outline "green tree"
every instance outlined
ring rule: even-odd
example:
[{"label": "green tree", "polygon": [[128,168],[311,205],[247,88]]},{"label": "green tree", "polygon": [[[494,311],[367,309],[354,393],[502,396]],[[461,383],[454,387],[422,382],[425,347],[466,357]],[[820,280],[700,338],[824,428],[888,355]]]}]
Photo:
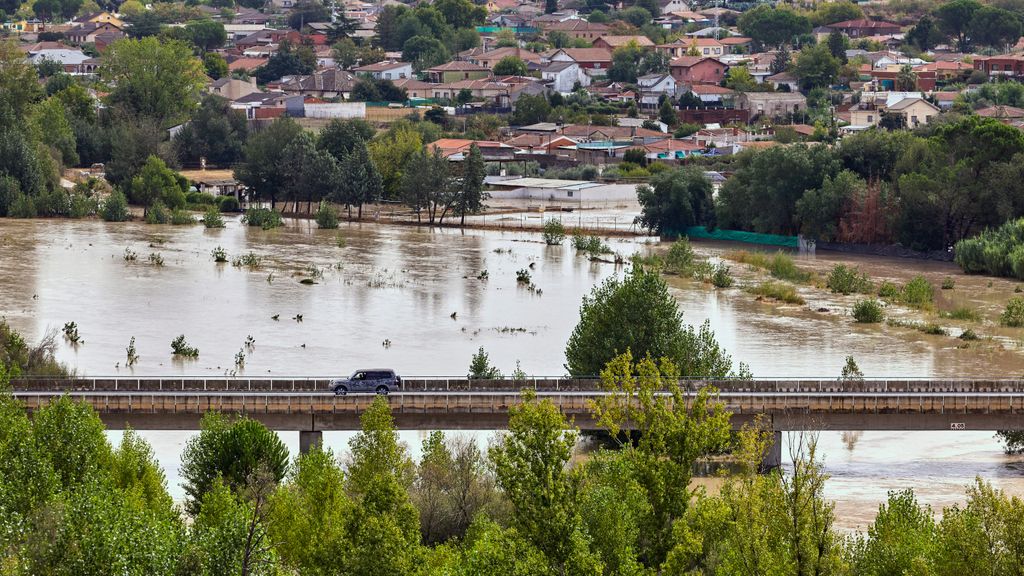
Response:
[{"label": "green tree", "polygon": [[833,178],[826,175],[820,188],[808,190],[797,200],[795,207],[800,225],[800,233],[806,237],[824,241],[833,242],[838,239],[839,223],[849,202],[856,196],[866,192],[867,184],[854,173],[844,169]]},{"label": "green tree", "polygon": [[230,422],[223,416],[214,412],[208,412],[202,419],[200,433],[187,442],[182,455],[181,475],[184,481],[184,488],[187,496],[186,509],[195,515],[205,502],[206,496],[222,481],[226,487],[239,494],[244,494],[254,486],[267,482],[275,484],[284,478],[288,464],[287,448],[276,434],[257,421],[243,418]]},{"label": "green tree", "polygon": [[522,403],[509,408],[509,432],[503,439],[488,451],[494,466],[498,485],[510,501],[512,508],[511,525],[536,548],[543,552],[553,570],[562,574],[600,574],[600,561],[589,551],[589,542],[577,505],[580,477],[566,469],[577,436],[550,400],[537,401],[531,391],[525,391]]},{"label": "green tree", "polygon": [[818,87],[826,87],[833,83],[839,71],[840,63],[831,53],[828,45],[819,44],[813,47],[806,47],[802,49],[795,64],[794,73],[799,80],[802,88],[808,90]]},{"label": "green tree", "polygon": [[678,114],[674,105],[668,97],[662,103],[659,109],[659,120],[671,128],[677,126],[679,123],[679,119]]},{"label": "green tree", "polygon": [[674,362],[684,377],[721,378],[729,376],[732,368],[731,358],[719,347],[707,322],[697,331],[691,326],[684,326],[678,304],[657,272],[635,266],[623,280],[612,277],[593,289],[590,295],[584,297],[580,313],[580,320],[569,339],[566,349],[567,369],[571,375],[578,377],[598,375],[609,361],[628,350],[639,357],[665,358]]},{"label": "green tree", "polygon": [[298,212],[299,202],[306,202],[307,213],[311,213],[314,205],[318,205],[323,198],[336,193],[341,188],[341,174],[339,164],[331,154],[316,147],[315,139],[309,132],[301,132],[283,149],[281,158],[284,181],[283,191],[286,199],[294,202],[294,211]]},{"label": "green tree", "polygon": [[410,501],[408,489],[412,481],[414,466],[399,441],[386,398],[379,395],[360,418],[362,429],[350,442],[351,457],[348,467],[347,490],[357,506],[348,521],[353,551],[348,566],[352,573],[372,575],[414,575],[421,555],[418,512]]},{"label": "green tree", "polygon": [[494,65],[493,72],[495,76],[525,76],[527,73],[527,64],[521,59],[514,56],[508,56],[501,59],[498,63]]},{"label": "green tree", "polygon": [[429,146],[416,152],[409,159],[402,176],[401,191],[403,202],[417,213],[417,220],[421,219],[422,212],[426,211],[429,223],[442,220],[454,201],[456,188],[450,173],[449,161],[441,155],[440,149]]},{"label": "green tree", "polygon": [[39,99],[42,94],[35,70],[19,49],[16,41],[8,39],[0,39],[0,94],[17,119],[25,117],[29,105]]},{"label": "green tree", "polygon": [[484,24],[487,16],[487,12],[486,8],[475,4],[469,0],[439,0],[434,3],[434,7],[440,12],[447,24],[453,28],[470,28],[475,26]]},{"label": "green tree", "polygon": [[316,22],[320,23],[327,22],[331,22],[331,10],[318,0],[298,0],[289,12],[287,21],[290,28],[300,31],[308,24]]},{"label": "green tree", "polygon": [[[628,462],[626,478],[638,483],[647,502],[646,512],[638,523],[640,533],[639,556],[652,568],[660,567],[673,547],[675,523],[685,515],[697,492],[689,485],[697,459],[719,452],[730,443],[730,415],[716,397],[716,390],[703,386],[692,399],[679,386],[680,371],[672,362],[663,357],[657,362],[649,355],[635,363],[629,350],[611,360],[601,372],[601,388],[608,394],[593,402],[593,414],[600,427],[618,441],[622,459]],[[636,434],[635,442],[624,435]]]},{"label": "green tree", "polygon": [[210,19],[204,19],[186,23],[184,29],[185,33],[190,42],[203,53],[223,46],[228,38],[223,24]]},{"label": "green tree", "polygon": [[762,4],[744,12],[739,19],[738,25],[741,32],[756,42],[765,46],[774,47],[789,43],[797,36],[809,33],[812,27],[810,21],[804,16],[800,15],[788,8],[775,8],[767,4]]},{"label": "green tree", "polygon": [[234,164],[242,159],[244,146],[248,133],[247,120],[242,112],[231,108],[228,99],[211,94],[204,97],[191,122],[184,126],[174,138],[173,143],[179,161],[190,163],[196,163],[202,158],[215,165],[225,166]]},{"label": "green tree", "polygon": [[931,16],[925,14],[907,33],[905,37],[906,41],[920,50],[925,51],[929,50],[942,41],[942,37]]},{"label": "green tree", "polygon": [[818,5],[810,15],[811,23],[815,26],[823,26],[840,22],[864,18],[863,10],[855,3],[848,1],[837,1]]},{"label": "green tree", "polygon": [[477,352],[472,357],[469,369],[468,379],[480,379],[487,380],[503,378],[502,374],[498,368],[490,364],[489,356],[482,345]]},{"label": "green tree", "polygon": [[205,77],[202,63],[192,55],[191,51],[184,43],[173,41],[163,43],[152,37],[139,40],[126,39],[114,43],[105,51],[100,72],[101,79],[109,86],[108,103],[124,107],[135,114],[148,117],[162,123],[170,124],[183,120],[197,106]]},{"label": "green tree", "polygon": [[475,143],[470,146],[469,152],[463,163],[463,170],[460,187],[453,203],[453,212],[460,217],[460,225],[465,225],[465,215],[479,212],[483,207],[483,203],[489,196],[483,189],[484,181],[486,174],[486,169],[483,157],[478,147]]},{"label": "green tree", "polygon": [[974,43],[995,48],[1003,51],[1009,46],[1015,44],[1021,35],[1021,21],[1017,14],[1000,8],[989,6],[983,6],[974,12],[969,24],[969,29],[970,40]]},{"label": "green tree", "polygon": [[287,75],[309,75],[316,69],[316,57],[311,47],[307,46],[295,46],[287,40],[282,40],[278,49],[256,73],[257,82],[264,84],[277,80]]},{"label": "green tree", "polygon": [[345,492],[345,477],[332,452],[316,446],[311,451],[296,458],[287,479],[271,499],[268,526],[269,539],[273,542],[283,564],[303,574],[324,575],[344,573],[351,553],[348,522],[354,510],[354,504]]},{"label": "green tree", "polygon": [[423,141],[419,132],[407,125],[400,125],[381,137],[374,140],[368,145],[368,150],[374,165],[380,173],[386,198],[390,200],[398,199],[401,194],[401,184],[403,180],[406,164],[410,157],[423,148]]},{"label": "green tree", "polygon": [[439,40],[429,36],[417,35],[406,41],[402,46],[402,60],[413,63],[416,70],[424,70],[445,63],[451,59],[451,55],[447,47]]},{"label": "green tree", "polygon": [[524,126],[547,121],[551,113],[551,106],[546,97],[542,95],[534,95],[522,94],[515,103],[514,110],[509,123],[514,126]]},{"label": "green tree", "polygon": [[159,158],[155,156],[150,156],[137,176],[132,179],[129,190],[130,198],[133,203],[142,205],[148,208],[153,206],[158,202],[164,206],[172,209],[185,207],[185,193],[180,184],[176,173],[172,170]]},{"label": "green tree", "polygon": [[226,60],[219,54],[211,52],[203,55],[203,65],[207,76],[215,80],[228,76],[230,71]]},{"label": "green tree", "polygon": [[357,205],[359,219],[362,215],[362,208],[365,203],[379,202],[382,198],[384,189],[382,177],[370,156],[366,145],[361,141],[357,140],[352,150],[341,163],[341,174],[345,175],[341,182],[340,189],[347,205]]},{"label": "green tree", "polygon": [[637,196],[642,209],[637,221],[644,227],[662,235],[672,235],[683,234],[687,228],[694,226],[712,224],[714,220],[711,183],[699,168],[689,167],[661,172],[652,177],[650,185],[637,185]]},{"label": "green tree", "polygon": [[203,495],[200,507],[191,530],[189,546],[189,560],[194,570],[200,574],[212,576],[216,574],[240,574],[244,576],[270,575],[275,573],[273,569],[276,559],[273,548],[267,538],[267,495],[266,484],[253,488],[247,488],[244,496],[237,494],[218,477],[213,479],[209,488]]},{"label": "green tree", "polygon": [[866,536],[861,536],[852,542],[850,553],[852,566],[855,572],[867,576],[920,573],[930,562],[935,544],[936,526],[930,507],[920,505],[911,489],[897,491],[889,491],[887,502],[880,505],[877,515],[869,527]]},{"label": "green tree", "polygon": [[244,148],[244,160],[235,170],[236,177],[254,192],[258,198],[269,200],[273,205],[283,194],[286,179],[282,165],[283,151],[303,130],[289,117],[276,120],[263,130],[259,131],[250,138]]},{"label": "green tree", "polygon": [[847,62],[846,52],[847,42],[846,37],[840,32],[838,30],[834,30],[829,34],[827,43],[829,51],[834,58],[841,64],[846,64]]},{"label": "green tree", "polygon": [[934,15],[939,28],[946,35],[954,37],[957,41],[959,50],[965,52],[969,50],[969,36],[970,26],[975,13],[983,6],[975,0],[951,0],[935,8]]},{"label": "green tree", "polygon": [[938,526],[937,537],[934,542],[935,549],[934,558],[935,575],[950,576],[969,570],[989,574],[1012,574],[1020,570],[1020,559],[1024,553],[1024,542],[1021,538],[1021,529],[1024,518],[1024,502],[1016,497],[1011,499],[988,483],[978,478],[967,491],[967,501],[965,505],[954,505],[944,510],[943,517]]},{"label": "green tree", "polygon": [[58,160],[60,166],[76,166],[80,160],[77,153],[75,136],[70,123],[63,103],[57,98],[52,97],[34,105],[31,110],[30,121],[34,139],[55,152],[54,158]]}]

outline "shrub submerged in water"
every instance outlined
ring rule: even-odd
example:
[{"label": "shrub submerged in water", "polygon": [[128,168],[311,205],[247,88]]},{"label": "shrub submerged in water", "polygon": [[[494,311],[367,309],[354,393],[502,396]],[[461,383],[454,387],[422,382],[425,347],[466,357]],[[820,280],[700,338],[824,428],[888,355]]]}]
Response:
[{"label": "shrub submerged in water", "polygon": [[245,213],[242,219],[243,223],[252,226],[260,227],[265,230],[283,226],[283,221],[280,213],[272,209],[266,208],[249,208]]},{"label": "shrub submerged in water", "polygon": [[1002,325],[1010,327],[1020,327],[1024,326],[1024,298],[1014,297],[1009,300],[1004,311],[999,318]]},{"label": "shrub submerged in water", "polygon": [[974,237],[961,240],[954,245],[955,256],[954,260],[966,273],[984,273],[1000,276],[1024,279],[1024,219],[1015,219],[1007,222],[998,228],[985,230]]},{"label": "shrub submerged in water", "polygon": [[883,311],[881,306],[876,300],[869,299],[856,302],[852,310],[852,314],[856,322],[861,323],[880,323],[883,319]]},{"label": "shrub submerged in water", "polygon": [[836,264],[829,273],[826,284],[832,292],[847,295],[854,293],[869,293],[872,289],[872,285],[865,274],[855,267],[849,267],[843,264]]}]

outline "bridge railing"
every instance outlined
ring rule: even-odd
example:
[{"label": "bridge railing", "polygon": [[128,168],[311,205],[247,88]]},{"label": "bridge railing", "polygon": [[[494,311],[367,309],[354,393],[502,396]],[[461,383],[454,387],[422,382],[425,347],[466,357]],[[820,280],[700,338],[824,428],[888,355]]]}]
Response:
[{"label": "bridge railing", "polygon": [[[183,376],[163,378],[153,377],[81,377],[59,378],[30,376],[13,379],[11,383],[14,390],[121,392],[327,392],[332,379],[327,377],[197,377]],[[683,390],[695,390],[711,385],[721,392],[755,393],[802,392],[827,393],[879,393],[884,394],[946,392],[981,393],[998,392],[1004,393],[1024,392],[1024,380],[939,379],[875,379],[857,381],[840,381],[832,379],[680,380]],[[480,380],[461,377],[412,377],[403,379],[402,390],[407,392],[518,391],[525,389],[559,392],[596,391],[601,389],[600,381],[592,378],[532,377],[524,379]]]}]

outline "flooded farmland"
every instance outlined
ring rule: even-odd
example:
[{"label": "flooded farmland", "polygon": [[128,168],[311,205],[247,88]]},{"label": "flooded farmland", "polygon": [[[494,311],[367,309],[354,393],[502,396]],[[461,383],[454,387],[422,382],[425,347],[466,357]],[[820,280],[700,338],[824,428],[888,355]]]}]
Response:
[{"label": "flooded farmland", "polygon": [[[407,226],[344,225],[338,230],[319,230],[310,222],[289,222],[288,228],[268,231],[244,227],[235,219],[223,230],[85,221],[0,221],[0,314],[32,340],[75,321],[84,344],[59,343],[58,358],[85,375],[221,375],[234,371],[248,375],[341,375],[363,367],[390,367],[407,376],[465,375],[472,354],[482,345],[506,375],[519,363],[531,375],[563,375],[564,345],[576,322],[581,299],[597,283],[625,267],[587,261],[568,245],[547,247],[537,234],[508,231],[430,229]],[[939,310],[968,305],[980,313],[983,321],[969,323],[984,339],[966,348],[953,336],[968,323],[937,318],[951,332],[949,336],[927,335],[909,328],[854,324],[846,311],[857,298],[837,296],[809,285],[798,288],[807,305],[789,305],[760,301],[740,289],[716,290],[692,281],[669,280],[689,323],[710,322],[722,345],[758,377],[837,378],[846,356],[852,355],[868,377],[1018,377],[1024,373],[1023,331],[996,327],[997,316],[1018,285],[1012,281],[963,276],[952,264],[844,256],[840,260],[857,264],[874,279],[902,281],[923,273],[936,288]],[[912,486],[936,508],[960,499],[964,487],[977,473],[1013,493],[1024,493],[1024,471],[1019,460],[1004,456],[989,432],[908,433],[866,432],[851,443],[836,431],[822,432],[822,446],[842,527],[855,527],[870,519],[887,490]],[[173,494],[178,495],[176,466],[187,433],[146,431],[167,471]],[[653,249],[643,238],[608,238],[609,247],[624,256]],[[181,334],[200,351],[197,360],[172,360],[170,341]],[[799,260],[801,266],[825,273],[837,257],[823,255]],[[134,336],[140,359],[133,368],[125,368],[125,348]],[[697,244],[698,253],[717,258],[734,246]],[[250,335],[256,343],[240,369],[233,360]],[[739,282],[752,281],[757,273],[733,263]],[[326,434],[326,443],[343,450],[346,433]],[[212,251],[222,247],[229,262],[215,264]],[[410,446],[418,449],[418,433],[403,434]],[[517,282],[518,271],[528,272],[532,286]],[[892,315],[915,318],[915,311],[891,310]],[[947,277],[954,280],[953,290],[937,289]],[[283,434],[295,449],[296,434]]]}]

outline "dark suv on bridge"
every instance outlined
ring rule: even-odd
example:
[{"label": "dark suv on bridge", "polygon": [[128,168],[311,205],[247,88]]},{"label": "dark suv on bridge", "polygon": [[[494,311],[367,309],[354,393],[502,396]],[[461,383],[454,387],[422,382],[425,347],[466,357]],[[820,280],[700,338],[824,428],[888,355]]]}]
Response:
[{"label": "dark suv on bridge", "polygon": [[401,379],[393,370],[385,369],[356,370],[349,378],[333,380],[330,385],[330,389],[337,395],[344,395],[350,392],[374,392],[378,394],[386,395],[392,391],[400,391]]}]

